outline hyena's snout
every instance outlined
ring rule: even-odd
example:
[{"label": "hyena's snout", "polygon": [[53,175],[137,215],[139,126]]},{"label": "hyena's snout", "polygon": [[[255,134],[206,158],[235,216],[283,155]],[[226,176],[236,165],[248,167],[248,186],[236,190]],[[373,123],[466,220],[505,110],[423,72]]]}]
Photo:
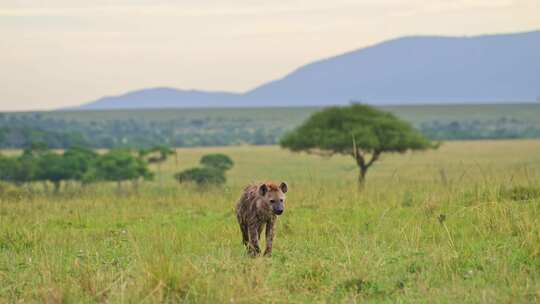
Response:
[{"label": "hyena's snout", "polygon": [[273,212],[277,215],[281,215],[284,211],[284,207],[283,203],[278,203],[273,206]]}]

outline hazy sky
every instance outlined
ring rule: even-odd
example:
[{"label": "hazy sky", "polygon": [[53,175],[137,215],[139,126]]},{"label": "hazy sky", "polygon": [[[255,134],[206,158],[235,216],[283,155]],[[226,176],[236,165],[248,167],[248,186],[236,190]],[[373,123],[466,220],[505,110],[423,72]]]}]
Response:
[{"label": "hazy sky", "polygon": [[242,92],[269,80],[281,77],[297,67],[306,63],[404,35],[432,34],[443,35],[471,35],[535,30],[540,29],[540,0],[289,0],[285,1],[237,0],[187,0],[179,1],[141,0],[34,0],[0,0],[0,111],[49,109],[84,103],[106,95],[117,95],[131,90],[159,86],[166,86],[184,89],[226,90]]}]

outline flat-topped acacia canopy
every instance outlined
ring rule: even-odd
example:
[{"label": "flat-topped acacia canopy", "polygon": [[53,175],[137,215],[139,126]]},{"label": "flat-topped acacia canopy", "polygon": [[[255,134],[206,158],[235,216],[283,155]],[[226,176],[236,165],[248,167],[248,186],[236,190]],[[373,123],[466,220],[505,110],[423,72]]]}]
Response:
[{"label": "flat-topped acacia canopy", "polygon": [[[359,104],[353,104],[345,107],[330,107],[315,113],[296,129],[286,134],[280,141],[282,147],[295,151],[305,151],[309,153],[341,154],[352,155],[360,169],[359,182],[363,183],[368,169],[379,157],[383,152],[396,152],[403,153],[409,150],[422,150],[437,147],[409,123],[401,120],[391,113],[383,111],[371,106]],[[371,159],[366,159],[366,154],[371,154]]]}]

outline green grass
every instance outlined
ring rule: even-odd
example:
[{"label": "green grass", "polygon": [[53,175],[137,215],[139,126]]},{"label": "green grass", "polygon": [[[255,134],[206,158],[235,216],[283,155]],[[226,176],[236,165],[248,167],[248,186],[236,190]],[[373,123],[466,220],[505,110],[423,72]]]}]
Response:
[{"label": "green grass", "polygon": [[[358,193],[354,184],[357,174],[352,158],[341,156],[329,158],[290,153],[275,147],[247,147],[180,149],[178,165],[171,159],[155,182],[142,184],[137,193],[130,189],[118,195],[113,184],[94,185],[84,189],[71,185],[59,195],[46,194],[36,188],[32,194],[17,195],[19,190],[4,192],[0,201],[0,302],[135,303],[173,302],[204,303],[312,302],[455,303],[532,303],[540,300],[540,141],[486,141],[445,143],[438,151],[399,155],[384,155],[369,173],[366,190]],[[287,180],[290,188],[285,214],[278,220],[273,257],[250,259],[243,250],[233,208],[243,186],[252,180]],[[200,190],[188,185],[178,185],[171,179],[174,172],[195,165],[202,154],[219,151],[231,156],[237,165],[228,173],[228,184],[223,188]]]}]

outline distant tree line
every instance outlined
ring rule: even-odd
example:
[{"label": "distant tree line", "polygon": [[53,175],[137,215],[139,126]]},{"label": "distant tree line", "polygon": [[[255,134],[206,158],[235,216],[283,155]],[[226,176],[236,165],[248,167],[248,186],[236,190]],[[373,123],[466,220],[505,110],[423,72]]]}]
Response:
[{"label": "distant tree line", "polygon": [[431,139],[438,140],[466,140],[489,139],[506,139],[529,138],[540,138],[540,126],[529,123],[513,118],[503,117],[495,120],[479,121],[481,120],[440,122],[438,121],[425,122],[419,125],[421,132]]},{"label": "distant tree line", "polygon": [[42,142],[47,143],[48,147],[55,149],[64,149],[77,146],[87,146],[91,145],[80,132],[66,132],[49,130],[45,131],[36,127],[22,126],[20,127],[0,127],[0,148],[8,148],[23,149],[36,142]]},{"label": "distant tree line", "polygon": [[50,148],[57,149],[64,149],[76,146],[85,146],[95,148],[147,148],[159,145],[178,147],[220,146],[245,144],[258,145],[267,145],[276,143],[285,130],[284,125],[269,126],[251,118],[232,117],[182,118],[171,120],[139,120],[130,118],[115,120],[95,120],[85,121],[69,119],[52,118],[36,113],[26,114],[0,114],[0,148],[14,148],[23,149],[33,142],[41,141],[48,143]]},{"label": "distant tree line", "polygon": [[[0,148],[9,148],[24,149],[34,142],[46,142],[51,149],[66,149],[78,146],[109,149],[116,148],[148,148],[160,145],[177,147],[220,146],[248,144],[253,145],[270,145],[277,144],[284,134],[298,126],[301,121],[291,118],[275,120],[270,116],[264,120],[258,117],[210,114],[206,117],[190,117],[186,115],[173,119],[166,119],[150,116],[144,119],[137,119],[130,117],[99,119],[96,113],[89,119],[73,119],[59,115],[53,117],[39,113],[20,113],[14,114],[0,113]],[[540,138],[540,123],[504,117],[492,120],[430,121],[414,124],[424,135],[433,140],[493,139],[512,138]],[[275,112],[275,116],[286,114]]]}]

